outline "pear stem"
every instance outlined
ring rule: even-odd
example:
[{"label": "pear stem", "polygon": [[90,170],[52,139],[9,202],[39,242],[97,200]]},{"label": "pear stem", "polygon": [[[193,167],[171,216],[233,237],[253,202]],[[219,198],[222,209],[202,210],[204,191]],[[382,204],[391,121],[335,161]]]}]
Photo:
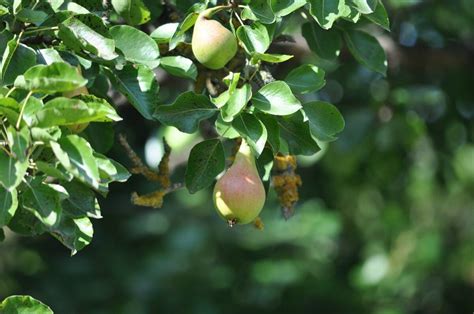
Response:
[{"label": "pear stem", "polygon": [[206,18],[206,19],[210,18],[216,13],[219,11],[232,8],[232,6],[230,5],[220,5],[222,6],[218,6],[211,8],[209,8],[201,12],[199,15],[200,18]]}]

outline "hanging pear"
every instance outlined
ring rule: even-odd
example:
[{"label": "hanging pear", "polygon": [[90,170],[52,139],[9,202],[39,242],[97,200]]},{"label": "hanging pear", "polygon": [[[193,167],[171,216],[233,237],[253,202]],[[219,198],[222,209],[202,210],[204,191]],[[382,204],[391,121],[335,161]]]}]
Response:
[{"label": "hanging pear", "polygon": [[192,50],[194,55],[199,62],[207,68],[215,70],[223,68],[235,55],[237,51],[237,42],[233,33],[217,21],[210,19],[216,11],[223,9],[223,7],[214,7],[201,12],[198,17],[194,26],[192,41]]},{"label": "hanging pear", "polygon": [[245,224],[253,222],[258,216],[263,208],[266,197],[265,190],[257,170],[254,157],[248,145],[243,139],[232,165],[221,178],[218,179],[213,192],[214,203],[218,213],[224,219],[231,225],[236,224]]}]

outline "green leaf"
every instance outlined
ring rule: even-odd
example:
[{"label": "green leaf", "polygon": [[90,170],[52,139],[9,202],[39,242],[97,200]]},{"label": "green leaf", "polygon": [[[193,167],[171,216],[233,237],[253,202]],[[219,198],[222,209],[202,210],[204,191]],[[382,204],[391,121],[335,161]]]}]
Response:
[{"label": "green leaf", "polygon": [[249,8],[253,14],[261,23],[268,24],[272,24],[275,20],[275,16],[273,12],[270,4],[271,0],[252,0],[249,4]]},{"label": "green leaf", "polygon": [[18,76],[15,81],[15,87],[36,92],[53,94],[51,93],[71,91],[86,85],[87,81],[78,73],[77,69],[64,62],[56,62],[49,65],[37,65],[32,67],[25,72],[24,75]]},{"label": "green leaf", "polygon": [[258,169],[259,174],[262,179],[263,182],[267,182],[271,179],[272,170],[274,162],[274,152],[269,148],[265,148],[260,156],[256,161],[257,171]]},{"label": "green leaf", "polygon": [[145,23],[150,20],[150,12],[148,8],[144,4],[141,0],[112,0],[111,2],[114,9],[122,18],[124,18],[127,23],[133,25],[140,25]]},{"label": "green leaf", "polygon": [[257,113],[256,115],[259,120],[263,123],[267,131],[268,137],[267,135],[267,140],[268,142],[271,146],[274,153],[278,153],[280,148],[280,128],[278,123],[275,117],[274,116],[263,113]]},{"label": "green leaf", "polygon": [[310,5],[310,13],[320,26],[325,29],[330,29],[333,25],[336,20],[344,15],[345,9],[345,0],[307,0]]},{"label": "green leaf", "polygon": [[133,27],[126,25],[117,25],[110,28],[110,33],[115,42],[116,47],[124,54],[125,59],[133,63],[143,64],[148,66],[152,69],[156,68],[159,64],[159,59],[160,54],[157,43],[147,34]]},{"label": "green leaf", "polygon": [[360,13],[365,14],[369,14],[375,11],[378,1],[379,0],[351,0],[349,1]]},{"label": "green leaf", "polygon": [[226,104],[221,108],[221,112],[223,121],[227,122],[231,122],[235,116],[239,114],[246,106],[250,100],[252,96],[252,89],[250,84],[244,84],[241,88],[237,88],[230,96]]},{"label": "green leaf", "polygon": [[253,54],[253,59],[262,61],[270,63],[282,63],[294,57],[292,55],[276,54],[257,53],[259,52]]},{"label": "green leaf", "polygon": [[310,125],[311,132],[318,140],[323,141],[333,141],[337,139],[336,135],[341,132],[344,128],[345,124],[344,120],[338,109],[333,105],[329,103],[321,101],[314,101],[316,102],[311,102],[304,105],[304,110],[308,118]]},{"label": "green leaf", "polygon": [[268,135],[265,126],[255,115],[244,112],[235,118],[231,125],[237,130],[242,137],[245,138],[249,145],[252,149],[257,157],[260,155],[265,147]]},{"label": "green leaf", "polygon": [[1,115],[5,116],[10,123],[10,124],[14,125],[17,121],[19,117],[20,106],[16,100],[12,98],[7,97],[9,98],[0,97],[0,115]]},{"label": "green leaf", "polygon": [[14,38],[14,36],[11,32],[6,29],[2,29],[4,30],[0,31],[0,62],[1,62],[3,55],[9,41]]},{"label": "green leaf", "polygon": [[191,150],[185,175],[185,184],[190,193],[194,193],[211,185],[217,175],[225,169],[225,156],[224,149],[219,139],[210,139],[202,142],[194,146]]},{"label": "green leaf", "polygon": [[230,72],[227,76],[222,79],[225,84],[229,87],[228,89],[229,95],[233,94],[236,89],[240,79],[241,75],[241,73],[240,72],[234,73],[236,72]]},{"label": "green leaf", "polygon": [[184,42],[186,38],[185,33],[188,30],[194,25],[196,21],[199,14],[196,12],[190,12],[185,18],[178,26],[175,32],[169,41],[169,49],[170,51],[174,49],[180,42]]},{"label": "green leaf", "polygon": [[36,165],[39,171],[42,172],[48,176],[52,177],[57,178],[63,181],[70,181],[73,179],[73,175],[65,170],[63,166],[59,164],[52,164],[42,161],[38,160],[37,162],[36,160]]},{"label": "green leaf", "polygon": [[380,0],[376,7],[374,12],[365,16],[366,18],[385,29],[385,30],[390,31],[390,24],[387,12],[384,6],[382,1]]},{"label": "green leaf", "polygon": [[23,44],[19,43],[17,38],[13,38],[8,42],[2,58],[2,62],[0,66],[0,80],[2,85],[9,85],[13,83],[17,76],[21,75],[30,68],[36,64],[36,54],[34,50],[27,46]]},{"label": "green leaf", "polygon": [[44,12],[39,10],[35,10],[27,8],[23,8],[25,9],[21,9],[16,15],[16,18],[21,21],[27,23],[31,23],[36,25],[40,25],[48,18],[48,14]]},{"label": "green leaf", "polygon": [[193,62],[189,59],[181,56],[167,56],[169,57],[164,57],[159,60],[161,61],[160,65],[165,71],[174,76],[196,80],[198,72],[196,67]]},{"label": "green leaf", "polygon": [[[109,151],[114,145],[115,133],[114,129],[113,124],[107,123],[91,123],[81,134],[91,145],[94,150],[101,153],[105,153]],[[100,134],[100,136],[96,135]]]},{"label": "green leaf", "polygon": [[219,114],[215,122],[215,125],[217,133],[222,137],[231,139],[235,138],[240,137],[240,134],[232,127],[232,123],[223,121],[222,116],[220,115]]},{"label": "green leaf", "polygon": [[242,44],[247,53],[251,54],[255,52],[264,53],[269,47],[271,43],[267,28],[262,24],[257,22],[253,22],[251,26],[245,25],[241,26],[238,28],[236,33],[238,38]]},{"label": "green leaf", "polygon": [[160,26],[153,31],[150,35],[150,37],[154,39],[158,44],[167,44],[173,36],[177,30],[179,25],[179,23],[167,23]]},{"label": "green leaf", "polygon": [[36,236],[42,234],[46,232],[46,226],[39,221],[33,213],[26,209],[21,206],[19,206],[15,214],[8,225],[8,228],[16,233],[26,236]]},{"label": "green leaf", "polygon": [[108,71],[106,72],[117,90],[121,92],[140,113],[144,117],[149,120],[153,120],[153,114],[157,104],[157,96],[159,88],[155,76],[154,72],[147,67],[141,65],[136,68],[130,65],[126,65],[121,71]]},{"label": "green leaf", "polygon": [[29,97],[24,107],[23,118],[23,119],[26,123],[28,126],[32,126],[36,124],[37,122],[36,118],[36,114],[42,107],[43,109],[43,103],[40,99],[33,96],[32,96],[30,97]]},{"label": "green leaf", "polygon": [[17,190],[13,188],[11,191],[1,188],[0,191],[0,228],[7,225],[15,214],[18,207]]},{"label": "green leaf", "polygon": [[293,95],[289,86],[285,82],[281,81],[275,81],[268,84],[263,87],[253,96],[252,101],[255,107],[260,110],[267,113],[275,115],[286,115],[291,114],[297,111],[301,108],[301,104],[297,98]]},{"label": "green leaf", "polygon": [[297,10],[306,4],[307,0],[272,0],[271,2],[271,6],[274,13],[277,17],[282,17],[290,14]]},{"label": "green leaf", "polygon": [[2,150],[0,150],[0,184],[6,189],[11,191],[16,188],[21,182],[26,173],[29,164],[28,160],[22,162],[13,158],[9,156]]},{"label": "green leaf", "polygon": [[159,106],[153,116],[165,125],[173,126],[186,133],[194,133],[198,128],[200,121],[212,117],[218,110],[208,97],[196,94],[190,91],[180,95],[173,104]]},{"label": "green leaf", "polygon": [[59,222],[62,212],[62,208],[60,203],[61,199],[60,193],[54,187],[42,182],[42,177],[37,177],[27,185],[26,190],[21,194],[20,198],[23,209],[24,208],[31,212],[39,221],[49,228],[53,226]]},{"label": "green leaf", "polygon": [[64,215],[61,218],[61,220],[58,225],[53,228],[50,232],[55,238],[57,238],[60,242],[71,250],[71,255],[75,254],[86,246],[90,244],[93,236],[93,227],[89,217],[73,218]]},{"label": "green leaf", "polygon": [[59,24],[59,31],[58,35],[63,41],[66,46],[76,51],[85,50],[105,60],[113,60],[118,56],[115,52],[115,44],[113,39],[108,38],[97,32],[74,16]]},{"label": "green leaf", "polygon": [[37,51],[38,57],[38,61],[41,63],[47,64],[48,65],[57,62],[64,62],[58,51],[52,48],[46,48],[42,49],[38,49]]},{"label": "green leaf", "polygon": [[319,151],[320,149],[318,145],[311,135],[308,121],[304,121],[304,115],[299,111],[291,115],[280,117],[278,117],[278,123],[280,127],[281,137],[286,141],[288,145],[289,153],[293,155],[312,155]]},{"label": "green leaf", "polygon": [[384,49],[382,48],[377,39],[365,32],[356,30],[348,30],[344,33],[344,37],[348,48],[356,60],[368,68],[381,74],[385,76],[387,69],[387,61]]},{"label": "green leaf", "polygon": [[342,18],[353,23],[357,23],[362,15],[354,6],[350,5],[346,5],[345,7],[346,11],[344,15]]},{"label": "green leaf", "polygon": [[30,132],[28,128],[24,127],[18,132],[13,126],[9,126],[7,130],[7,134],[8,144],[10,148],[12,154],[14,158],[21,162],[28,162],[29,150],[31,142],[30,137]]},{"label": "green leaf", "polygon": [[286,76],[285,81],[290,87],[293,92],[302,94],[319,90],[324,86],[326,82],[324,78],[325,74],[324,70],[310,64],[306,64],[294,69]]},{"label": "green leaf", "polygon": [[100,210],[100,207],[96,198],[94,192],[84,185],[75,181],[70,182],[65,182],[61,184],[65,188],[69,195],[67,199],[63,200],[62,205],[64,211],[70,216],[74,218],[88,217],[97,219],[102,218]]},{"label": "green leaf", "polygon": [[106,185],[112,182],[126,182],[131,175],[126,168],[117,162],[99,153],[94,152],[94,157],[97,163],[99,169],[101,182],[102,184]]},{"label": "green leaf", "polygon": [[76,135],[69,135],[64,137],[63,137],[57,142],[50,142],[51,147],[56,157],[64,168],[80,181],[98,190],[100,181],[99,169],[90,144],[84,139]]},{"label": "green leaf", "polygon": [[14,295],[16,296],[11,296],[5,299],[0,305],[0,313],[11,314],[25,314],[29,313],[40,314],[53,314],[53,311],[46,305],[30,296],[26,296]]},{"label": "green leaf", "polygon": [[44,128],[32,127],[30,131],[31,131],[31,136],[34,141],[44,141],[42,142],[56,141],[60,138],[62,134],[61,129],[57,126],[53,126],[55,127],[48,128]]},{"label": "green leaf", "polygon": [[[37,126],[42,127],[47,127],[67,125],[73,125],[91,122],[101,122],[120,121],[121,119],[116,113],[114,108],[104,100],[91,95],[85,95],[75,98],[57,97],[47,102],[36,114]],[[87,103],[80,99],[89,100]]]},{"label": "green leaf", "polygon": [[324,59],[332,60],[337,58],[340,53],[342,45],[341,37],[338,31],[334,29],[329,30],[325,30],[315,24],[315,23],[309,22],[302,25],[302,35],[306,40],[310,49],[320,57]]}]

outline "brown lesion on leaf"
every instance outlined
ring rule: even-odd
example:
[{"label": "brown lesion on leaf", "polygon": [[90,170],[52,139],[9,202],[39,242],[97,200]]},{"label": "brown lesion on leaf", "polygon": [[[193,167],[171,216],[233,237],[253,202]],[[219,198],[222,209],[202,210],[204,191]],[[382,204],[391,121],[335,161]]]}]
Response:
[{"label": "brown lesion on leaf", "polygon": [[283,216],[288,219],[293,215],[295,206],[299,199],[298,189],[302,184],[301,177],[296,172],[297,164],[295,156],[278,154],[275,158],[273,171],[274,171],[272,178],[272,184],[278,196],[282,211]]},{"label": "brown lesion on leaf", "polygon": [[148,181],[160,183],[160,188],[153,192],[143,195],[133,192],[131,197],[132,203],[136,205],[157,208],[161,208],[163,204],[163,197],[170,192],[180,188],[182,184],[176,184],[172,186],[170,178],[169,160],[171,152],[171,148],[167,143],[165,139],[163,139],[164,147],[164,154],[159,164],[157,171],[151,169],[145,165],[141,159],[131,147],[126,139],[124,135],[119,135],[119,141],[124,148],[129,158],[132,162],[133,166],[130,170],[131,174],[143,175]]}]

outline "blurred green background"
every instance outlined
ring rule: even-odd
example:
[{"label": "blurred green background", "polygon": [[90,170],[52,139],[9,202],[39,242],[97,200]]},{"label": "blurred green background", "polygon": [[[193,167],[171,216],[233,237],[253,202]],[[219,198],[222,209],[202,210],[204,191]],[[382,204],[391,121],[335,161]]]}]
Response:
[{"label": "blurred green background", "polygon": [[[474,312],[474,13],[472,0],[384,0],[390,14],[393,31],[389,34],[373,29],[389,56],[389,75],[384,78],[359,66],[345,50],[338,64],[326,64],[310,53],[300,37],[292,48],[297,57],[289,67],[311,61],[327,69],[327,85],[321,92],[307,97],[327,100],[338,106],[346,120],[346,129],[339,139],[314,158],[301,159],[299,170],[304,182],[295,216],[287,222],[283,220],[274,192],[270,193],[262,217],[266,226],[263,232],[247,226],[229,229],[213,210],[210,189],[190,196],[185,190],[166,196],[164,208],[158,210],[132,206],[129,199],[132,191],[146,193],[156,188],[141,177],[133,177],[127,184],[115,185],[107,200],[101,199],[104,219],[94,222],[95,232],[93,243],[74,257],[52,237],[23,238],[7,234],[7,240],[0,245],[0,300],[11,294],[30,294],[49,305],[58,313],[132,313],[368,313],[381,314],[432,313],[460,314]],[[119,106],[120,114],[126,119],[116,127],[118,133],[125,133],[133,146],[154,166],[160,160],[160,138],[165,134],[174,148],[172,159],[175,181],[183,180],[183,162],[194,139],[177,136],[175,132],[144,121],[130,106]],[[166,102],[190,87],[187,82],[160,75],[161,101]],[[110,155],[130,166],[121,147],[116,145]],[[276,76],[290,69],[279,66]]]}]

